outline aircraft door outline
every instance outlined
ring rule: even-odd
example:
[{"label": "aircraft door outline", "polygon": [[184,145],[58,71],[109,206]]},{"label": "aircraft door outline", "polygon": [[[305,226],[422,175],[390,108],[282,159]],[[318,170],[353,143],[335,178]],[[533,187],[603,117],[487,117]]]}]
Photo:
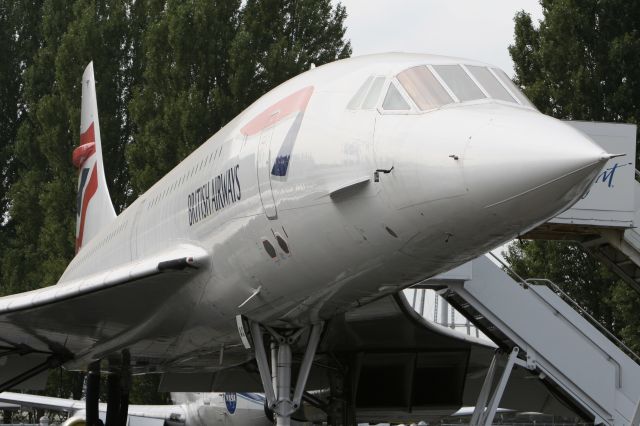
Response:
[{"label": "aircraft door outline", "polygon": [[272,220],[277,218],[277,211],[272,188],[271,177],[272,164],[271,157],[271,142],[274,130],[274,125],[263,131],[260,135],[257,152],[256,161],[258,186],[260,197],[264,211],[268,219]]}]

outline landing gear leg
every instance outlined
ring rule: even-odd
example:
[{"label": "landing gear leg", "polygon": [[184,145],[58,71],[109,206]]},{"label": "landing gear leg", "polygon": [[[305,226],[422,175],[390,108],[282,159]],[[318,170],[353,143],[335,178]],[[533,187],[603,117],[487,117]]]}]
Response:
[{"label": "landing gear leg", "polygon": [[131,389],[131,356],[127,350],[122,353],[122,391],[120,394],[120,426],[126,426],[129,419],[129,393]]},{"label": "landing gear leg", "polygon": [[127,426],[128,414],[129,400],[131,385],[131,378],[130,355],[129,351],[125,350],[122,354],[121,381],[120,406],[119,414],[120,416],[118,426]]},{"label": "landing gear leg", "polygon": [[87,426],[101,426],[101,422],[99,418],[99,412],[98,408],[100,388],[100,361],[96,361],[89,365],[89,367],[86,382],[86,422]]},{"label": "landing gear leg", "polygon": [[271,351],[276,351],[275,356],[276,362],[270,371],[261,328],[258,323],[251,323],[251,333],[254,345],[256,359],[268,406],[275,414],[277,426],[289,426],[292,414],[299,408],[318,344],[323,325],[322,323],[312,325],[306,350],[300,368],[293,395],[291,395],[291,376],[292,356],[291,345],[295,343],[305,329],[302,329],[286,336],[276,332],[270,328],[266,328],[271,335],[272,340],[275,344]]},{"label": "landing gear leg", "polygon": [[110,373],[107,379],[108,394],[106,420],[106,426],[122,426],[119,422],[120,418],[120,408],[122,388],[121,387],[121,377],[119,369]]},{"label": "landing gear leg", "polygon": [[106,426],[127,426],[130,380],[130,374],[129,357],[128,353],[123,353],[123,357],[110,360],[110,373],[107,380],[108,390],[108,395],[106,419]]},{"label": "landing gear leg", "polygon": [[347,426],[356,424],[356,420],[354,407],[353,394],[351,386],[351,376],[347,371],[339,370],[330,374],[330,401],[327,408],[328,420],[328,424],[334,426]]}]

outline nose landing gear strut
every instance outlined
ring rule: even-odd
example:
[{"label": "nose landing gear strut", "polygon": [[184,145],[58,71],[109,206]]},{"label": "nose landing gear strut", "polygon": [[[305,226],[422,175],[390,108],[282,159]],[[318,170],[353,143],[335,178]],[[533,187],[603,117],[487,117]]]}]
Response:
[{"label": "nose landing gear strut", "polygon": [[304,356],[300,367],[293,394],[291,396],[291,380],[292,354],[291,345],[297,341],[306,328],[299,329],[287,335],[277,332],[269,327],[263,327],[270,334],[272,341],[272,368],[270,369],[265,348],[262,329],[259,323],[251,322],[251,335],[253,339],[255,354],[262,384],[264,389],[268,407],[275,413],[277,426],[289,426],[292,414],[299,409],[306,384],[319,342],[324,323],[313,324],[311,328]]}]

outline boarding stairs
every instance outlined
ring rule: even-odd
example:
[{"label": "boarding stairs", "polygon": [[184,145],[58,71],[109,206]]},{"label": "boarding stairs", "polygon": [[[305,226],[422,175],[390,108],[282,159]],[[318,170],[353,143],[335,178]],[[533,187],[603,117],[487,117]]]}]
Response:
[{"label": "boarding stairs", "polygon": [[[472,425],[490,425],[507,386],[511,371],[516,366],[531,370],[578,412],[593,419],[595,424],[640,426],[640,358],[586,313],[553,283],[543,279],[522,279],[508,269],[499,257],[489,254],[493,259],[483,256],[467,264],[422,283],[418,287],[438,290],[444,301],[452,306],[495,342],[501,349],[490,366],[471,421]],[[570,209],[527,233],[521,238],[576,241],[640,293],[640,231],[640,184],[635,180],[639,173],[635,167],[636,143],[636,126],[610,123],[567,122],[591,137],[610,153],[627,155],[610,159],[587,195]]]},{"label": "boarding stairs", "polygon": [[464,266],[463,273],[455,270],[424,282],[419,287],[439,290],[440,295],[452,306],[469,319],[501,348],[488,370],[470,425],[491,425],[514,366],[519,366],[532,371],[579,413],[594,420],[595,424],[622,426],[640,424],[640,358],[609,333],[552,283],[547,280],[530,280],[514,279],[492,260],[483,256]]}]

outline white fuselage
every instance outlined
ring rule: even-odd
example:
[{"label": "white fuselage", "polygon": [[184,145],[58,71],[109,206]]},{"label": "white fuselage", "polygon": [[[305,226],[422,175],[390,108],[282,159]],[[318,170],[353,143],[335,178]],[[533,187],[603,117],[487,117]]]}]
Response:
[{"label": "white fuselage", "polygon": [[[586,189],[604,152],[583,135],[527,106],[490,99],[452,104],[423,113],[415,109],[394,113],[381,108],[386,87],[398,72],[420,63],[474,63],[442,57],[390,54],[341,61],[306,72],[269,92],[202,145],[118,216],[112,226],[87,243],[73,260],[58,284],[141,260],[169,247],[190,243],[208,251],[211,261],[195,275],[185,276],[192,281],[194,308],[174,319],[183,328],[162,357],[166,369],[172,369],[167,360],[185,360],[194,353],[240,344],[234,317],[239,314],[268,325],[297,326],[324,320],[461,264],[514,237],[571,205]],[[370,76],[385,76],[382,95],[373,108],[347,109],[347,105],[363,82]],[[285,177],[270,173],[292,130],[297,127]],[[310,98],[303,110],[280,102],[301,90]],[[224,360],[224,366],[240,361],[232,357]]]},{"label": "white fuselage", "polygon": [[[268,418],[265,412],[263,395],[254,393],[188,393],[172,394],[172,398],[175,405],[133,405],[129,407],[129,424],[147,424],[151,425],[168,424],[178,424],[186,426],[268,426],[274,424]],[[86,409],[80,409],[72,413],[72,417],[63,424],[66,425],[78,425],[83,424],[86,417]],[[107,404],[100,404],[99,411],[99,416],[104,423],[106,420]],[[33,399],[39,398],[35,395]]]}]

